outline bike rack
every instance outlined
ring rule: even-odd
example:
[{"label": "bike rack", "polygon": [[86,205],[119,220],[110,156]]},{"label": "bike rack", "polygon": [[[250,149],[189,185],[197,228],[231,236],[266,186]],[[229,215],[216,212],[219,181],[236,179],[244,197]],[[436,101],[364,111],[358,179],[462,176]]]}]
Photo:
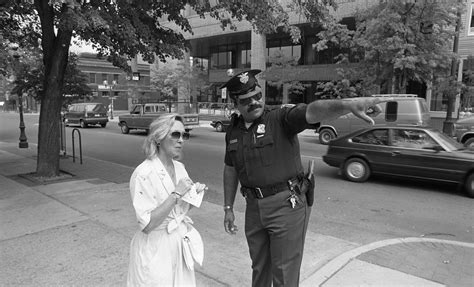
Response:
[{"label": "bike rack", "polygon": [[72,131],[72,142],[73,158],[73,162],[75,162],[75,147],[74,134],[77,130],[79,144],[80,158],[80,164],[82,164],[83,163],[82,158],[82,145],[81,134],[79,130],[80,129],[74,128]]},{"label": "bike rack", "polygon": [[63,121],[60,121],[60,156],[65,157],[66,157],[66,134],[65,125]]}]

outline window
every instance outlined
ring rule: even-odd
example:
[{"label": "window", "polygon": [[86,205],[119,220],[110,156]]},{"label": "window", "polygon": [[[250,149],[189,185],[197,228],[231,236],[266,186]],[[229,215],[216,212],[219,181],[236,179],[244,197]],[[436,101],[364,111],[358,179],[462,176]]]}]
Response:
[{"label": "window", "polygon": [[251,51],[249,43],[245,43],[243,44],[239,44],[239,46],[238,50],[240,50],[241,56],[241,58],[240,63],[242,68],[250,68],[251,66]]},{"label": "window", "polygon": [[221,45],[223,46],[213,47],[211,49],[211,69],[222,69],[235,68],[236,61],[235,56],[236,58],[236,46],[234,45]]},{"label": "window", "polygon": [[103,82],[108,80],[108,75],[106,74],[102,74],[102,83],[105,83]]},{"label": "window", "polygon": [[203,58],[193,57],[193,66],[197,69],[203,71],[207,71],[208,69],[208,59]]},{"label": "window", "polygon": [[285,59],[293,59],[298,62],[301,57],[301,53],[302,45],[295,45],[288,39],[274,39],[268,41],[267,46],[267,64],[269,64],[273,61],[275,57],[279,57],[281,56]]},{"label": "window", "polygon": [[469,10],[468,11],[467,18],[468,16],[468,35],[474,35],[474,1],[471,1]]},{"label": "window", "polygon": [[131,113],[132,114],[140,114],[141,112],[141,107],[142,106],[139,105],[135,106]]},{"label": "window", "polygon": [[89,76],[89,83],[96,83],[96,74],[94,73],[90,73]]},{"label": "window", "polygon": [[398,102],[387,102],[386,107],[386,111],[385,120],[388,122],[394,122],[397,120],[398,110]]},{"label": "window", "polygon": [[393,134],[392,145],[398,147],[420,149],[434,149],[438,146],[434,140],[425,132],[420,130],[397,129],[393,129]]},{"label": "window", "polygon": [[365,144],[378,145],[388,145],[388,130],[386,129],[375,129],[377,130],[372,130],[364,133],[357,136],[352,139],[352,142],[357,143]]},{"label": "window", "polygon": [[118,83],[119,75],[120,74],[114,74],[113,76],[113,80],[115,83],[116,85]]}]

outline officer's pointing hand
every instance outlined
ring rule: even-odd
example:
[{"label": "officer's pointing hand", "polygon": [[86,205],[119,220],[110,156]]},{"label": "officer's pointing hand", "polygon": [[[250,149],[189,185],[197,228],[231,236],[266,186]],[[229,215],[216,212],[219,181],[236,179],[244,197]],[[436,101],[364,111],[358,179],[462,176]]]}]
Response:
[{"label": "officer's pointing hand", "polygon": [[377,104],[384,102],[393,101],[392,97],[388,98],[372,97],[359,97],[355,98],[347,98],[342,100],[349,105],[350,111],[356,116],[369,123],[373,126],[375,124],[374,119],[367,114],[368,108],[372,109],[371,115],[374,117],[381,113],[382,111],[381,107]]}]

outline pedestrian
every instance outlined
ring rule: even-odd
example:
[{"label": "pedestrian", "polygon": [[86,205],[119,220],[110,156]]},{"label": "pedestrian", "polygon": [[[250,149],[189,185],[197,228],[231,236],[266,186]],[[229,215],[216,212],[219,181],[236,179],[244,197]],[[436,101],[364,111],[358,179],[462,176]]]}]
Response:
[{"label": "pedestrian", "polygon": [[127,286],[195,286],[194,261],[202,264],[203,249],[202,240],[198,232],[192,226],[192,220],[186,215],[190,208],[190,204],[184,200],[191,192],[200,193],[205,189],[205,184],[195,183],[190,179],[184,166],[179,160],[182,156],[183,142],[189,139],[189,133],[185,132],[182,118],[175,114],[168,114],[160,117],[151,123],[150,130],[143,147],[147,158],[134,171],[130,180],[130,190],[132,201],[139,227],[131,242],[129,268],[127,282]]},{"label": "pedestrian", "polygon": [[382,100],[375,98],[356,98],[340,100],[321,100],[310,103],[271,109],[266,108],[262,99],[262,91],[255,76],[261,70],[249,70],[237,74],[220,88],[226,87],[232,100],[240,113],[240,116],[234,115],[227,130],[225,138],[226,147],[224,173],[224,228],[227,233],[235,234],[238,230],[234,222],[233,206],[239,182],[241,187],[240,191],[246,200],[245,221],[245,233],[252,262],[252,286],[259,287],[274,286],[298,286],[306,231],[311,210],[314,182],[309,181],[302,165],[299,144],[297,134],[323,120],[335,118],[351,112],[362,119],[374,123],[366,113],[367,108],[374,107],[378,112],[381,108],[375,105]]}]

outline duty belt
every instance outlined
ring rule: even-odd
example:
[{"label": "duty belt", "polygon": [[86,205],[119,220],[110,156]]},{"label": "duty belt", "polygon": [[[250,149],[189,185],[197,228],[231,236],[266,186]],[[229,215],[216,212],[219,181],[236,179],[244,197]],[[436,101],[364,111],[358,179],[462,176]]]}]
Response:
[{"label": "duty belt", "polygon": [[243,186],[241,187],[241,191],[242,195],[246,198],[253,198],[262,199],[269,196],[273,195],[286,190],[289,190],[288,182],[298,180],[296,177],[290,179],[286,182],[278,183],[270,186],[262,187],[247,187]]}]

